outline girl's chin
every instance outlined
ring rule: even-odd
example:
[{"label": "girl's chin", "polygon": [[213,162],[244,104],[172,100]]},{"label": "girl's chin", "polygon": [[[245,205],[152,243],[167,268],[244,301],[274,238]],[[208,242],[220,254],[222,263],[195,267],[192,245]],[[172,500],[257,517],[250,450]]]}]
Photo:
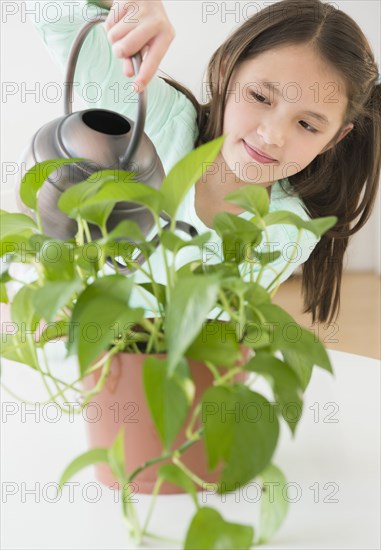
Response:
[{"label": "girl's chin", "polygon": [[264,186],[268,185],[268,182],[273,182],[279,179],[278,176],[280,167],[279,165],[275,166],[272,164],[261,164],[253,159],[249,161],[247,159],[242,153],[242,145],[234,149],[234,152],[230,150],[224,151],[223,149],[220,151],[221,159],[224,164],[221,168],[228,178],[234,176],[237,183],[243,183],[260,185]]}]

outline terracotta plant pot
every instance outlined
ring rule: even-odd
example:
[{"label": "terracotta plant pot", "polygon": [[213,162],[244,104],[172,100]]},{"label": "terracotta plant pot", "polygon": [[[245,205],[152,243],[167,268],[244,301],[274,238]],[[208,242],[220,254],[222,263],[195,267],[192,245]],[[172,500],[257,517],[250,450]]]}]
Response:
[{"label": "terracotta plant pot", "polygon": [[[103,388],[88,405],[87,417],[91,416],[92,422],[86,421],[89,444],[90,448],[110,448],[121,427],[125,427],[125,447],[126,469],[129,473],[149,460],[162,454],[162,446],[150,414],[145,398],[142,373],[142,367],[147,354],[137,354],[119,353],[112,358],[110,372]],[[221,466],[212,472],[208,468],[203,439],[186,449],[182,456],[182,460],[187,467],[203,480],[213,483],[218,482],[222,470]],[[194,409],[205,389],[212,385],[213,377],[208,368],[200,361],[188,360],[190,369],[195,386],[195,394],[194,403],[179,434],[171,448],[176,448],[186,441],[185,428],[188,424]],[[166,462],[162,461],[149,467],[138,474],[132,487],[134,492],[148,494],[152,493],[157,477],[157,469]],[[108,465],[101,463],[95,466],[95,477],[101,483],[110,487],[117,487],[117,481]],[[92,390],[99,379],[101,368],[86,377],[83,381],[83,386],[86,391]],[[184,493],[182,489],[164,481],[159,492],[165,494]],[[235,380],[243,382],[247,379],[249,373],[240,373]],[[243,355],[247,358],[251,350],[244,347]],[[164,358],[166,354],[154,354],[158,358]],[[195,423],[194,429],[200,428],[200,423]]]}]

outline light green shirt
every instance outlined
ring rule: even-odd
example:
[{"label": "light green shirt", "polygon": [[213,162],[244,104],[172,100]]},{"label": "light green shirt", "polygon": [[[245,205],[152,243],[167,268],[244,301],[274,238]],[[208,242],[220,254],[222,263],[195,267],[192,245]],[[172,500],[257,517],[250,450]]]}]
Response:
[{"label": "light green shirt", "polygon": [[[91,30],[82,47],[78,61],[74,79],[76,92],[84,101],[88,108],[103,108],[113,110],[134,120],[137,104],[137,97],[130,84],[134,80],[123,75],[123,61],[113,55],[103,24],[98,24]],[[187,97],[156,75],[150,82],[147,89],[147,108],[145,132],[156,147],[166,173],[182,158],[193,149],[198,135],[196,110]],[[102,10],[85,2],[63,3],[59,5],[61,15],[59,19],[47,16],[49,0],[28,2],[28,10],[34,5],[36,14],[29,16],[53,58],[61,66],[64,79],[68,57],[73,42],[81,27]],[[178,211],[177,218],[192,224],[199,233],[211,231],[211,248],[216,254],[211,254],[194,247],[186,247],[179,252],[176,259],[176,268],[201,257],[206,263],[216,263],[222,260],[222,242],[218,235],[204,224],[197,215],[194,205],[194,186],[186,196]],[[292,254],[297,238],[297,229],[291,225],[275,225],[268,228],[268,240],[271,244],[271,250],[281,250],[281,256],[269,265],[262,274],[260,282],[264,287],[270,285],[276,274],[282,271]],[[287,195],[282,189],[278,180],[271,186],[270,211],[288,210],[305,219],[309,219],[302,202],[298,197]],[[295,257],[281,276],[279,281],[284,282],[299,265],[307,260],[319,239],[309,231],[303,229]],[[163,251],[160,246],[150,257],[151,267],[157,282],[167,282],[162,260]],[[152,314],[152,296],[146,292],[144,297],[140,289],[135,288],[130,305],[146,307],[146,317]],[[143,273],[134,273],[135,282],[146,281]],[[244,212],[238,216],[249,220],[252,213]],[[188,239],[183,232],[177,231],[180,238]],[[289,183],[287,178],[281,181],[287,187]],[[148,238],[157,233],[153,228]],[[170,262],[173,254],[167,252]],[[144,298],[150,298],[150,306]],[[254,274],[260,269],[256,266]]]}]

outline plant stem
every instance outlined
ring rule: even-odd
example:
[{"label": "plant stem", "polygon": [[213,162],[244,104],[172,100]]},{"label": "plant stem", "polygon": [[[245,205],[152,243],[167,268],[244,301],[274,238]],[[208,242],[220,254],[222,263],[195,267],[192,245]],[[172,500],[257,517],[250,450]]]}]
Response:
[{"label": "plant stem", "polygon": [[232,378],[237,374],[241,372],[242,372],[242,367],[237,367],[230,370],[229,371],[229,372],[224,375],[220,377],[220,379],[216,381],[214,385],[220,385],[224,384]]},{"label": "plant stem", "polygon": [[224,291],[221,289],[220,288],[219,295],[225,310],[230,316],[233,321],[233,319],[239,322],[240,320],[239,318],[234,311],[232,311],[228,302],[225,295]]},{"label": "plant stem", "polygon": [[[92,397],[100,392],[108,376],[110,370],[111,360],[113,356],[117,354],[124,345],[122,341],[121,343],[117,345],[105,356],[101,360],[98,364],[103,365],[102,371],[99,379],[95,387],[91,390],[83,395],[83,402],[81,403],[80,412],[85,407]],[[93,366],[92,370],[87,372],[87,375],[94,370]]]},{"label": "plant stem", "polygon": [[84,232],[88,242],[89,244],[92,240],[92,239],[89,228],[87,222],[83,219],[82,221]]},{"label": "plant stem", "polygon": [[202,488],[204,488],[207,484],[208,486],[212,485],[214,490],[218,488],[218,484],[212,483],[207,482],[195,474],[190,470],[176,457],[174,457],[173,460],[174,464],[176,464],[194,483]]},{"label": "plant stem", "polygon": [[41,376],[42,378],[43,383],[49,395],[50,399],[51,401],[52,399],[52,392],[44,377],[44,372],[40,367],[37,353],[36,348],[36,342],[35,342],[32,334],[28,333],[29,334],[26,334],[29,349],[33,357],[37,370]]},{"label": "plant stem", "polygon": [[142,538],[142,533],[139,522],[134,505],[129,499],[129,493],[127,496],[127,501],[125,501],[124,489],[125,485],[123,483],[124,479],[121,484],[122,488],[121,495],[122,513],[126,522],[130,528],[130,534],[135,540],[138,545],[140,545]]},{"label": "plant stem", "polygon": [[83,246],[84,242],[84,231],[82,221],[80,217],[77,217],[76,220],[78,228],[78,230],[75,236],[75,240],[78,244],[79,246]]},{"label": "plant stem", "polygon": [[40,233],[44,233],[40,212],[37,204],[36,206],[35,212],[36,218],[36,220],[38,227]]},{"label": "plant stem", "polygon": [[84,397],[83,401],[82,401],[80,410],[82,411],[89,402],[93,396],[100,392],[109,373],[111,361],[111,356],[105,362],[103,366],[102,372],[98,381],[95,387],[90,391],[85,393],[83,397]]},{"label": "plant stem", "polygon": [[195,408],[189,423],[186,429],[186,437],[189,439],[193,439],[195,433],[192,432],[195,423],[198,415],[202,407],[202,403],[200,401]]},{"label": "plant stem", "polygon": [[202,426],[195,434],[193,439],[189,440],[182,444],[179,448],[174,451],[169,451],[160,456],[151,459],[147,461],[142,465],[138,467],[132,472],[128,478],[129,483],[142,471],[148,467],[154,464],[170,459],[176,454],[180,455],[184,453],[186,449],[195,443],[200,439],[204,429]]},{"label": "plant stem", "polygon": [[[152,287],[155,293],[156,291],[156,286],[157,284],[154,277],[151,264],[148,257],[147,262],[147,264],[149,272],[149,277],[151,280]],[[161,303],[156,294],[155,294],[154,294],[155,298],[156,298],[160,313],[161,316],[164,316],[164,308]]]},{"label": "plant stem", "polygon": [[[296,242],[292,252],[291,258],[289,259],[284,267],[277,275],[270,284],[266,287],[266,291],[269,292],[269,290],[274,284],[281,277],[288,267],[293,260],[297,252],[297,250],[301,238],[302,230],[300,229],[299,228]],[[275,294],[280,285],[280,283],[275,287],[275,292],[271,293],[271,298]]]},{"label": "plant stem", "polygon": [[155,502],[161,486],[164,480],[162,480],[164,479],[159,477],[156,482],[153,490],[149,508],[144,524],[142,530],[142,537],[146,533],[147,527],[153,512]]},{"label": "plant stem", "polygon": [[64,395],[63,391],[60,387],[58,381],[51,373],[49,364],[45,351],[45,347],[40,347],[43,358],[46,370],[46,374],[45,372],[44,375],[48,376],[53,382],[56,389],[59,395],[65,400],[66,400],[66,396]]},{"label": "plant stem", "polygon": [[[165,268],[167,280],[167,283],[165,287],[166,293],[166,299],[167,303],[169,302],[170,298],[170,294],[172,289],[173,283],[171,279],[171,275],[166,254],[166,250],[160,243],[159,246],[161,248],[163,260]],[[163,231],[158,217],[156,215],[155,217],[155,221],[157,226],[159,239],[161,239],[161,236]],[[171,224],[175,220],[173,220],[172,218]],[[170,228],[171,231],[172,224]]]},{"label": "plant stem", "polygon": [[212,373],[215,379],[215,380],[219,380],[221,377],[220,373],[219,373],[217,368],[214,365],[214,364],[208,361],[205,361],[205,364],[207,367]]}]

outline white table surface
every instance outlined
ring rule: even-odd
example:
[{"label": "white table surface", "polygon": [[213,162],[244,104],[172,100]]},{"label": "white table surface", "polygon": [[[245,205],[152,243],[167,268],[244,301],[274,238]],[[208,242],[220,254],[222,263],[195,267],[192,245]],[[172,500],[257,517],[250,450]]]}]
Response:
[{"label": "white table surface", "polygon": [[[271,542],[261,548],[288,549],[380,549],[380,361],[338,351],[329,351],[336,377],[318,368],[314,369],[313,377],[304,397],[304,413],[293,441],[287,426],[283,427],[274,460],[288,479],[290,507],[286,520]],[[21,404],[2,389],[1,450],[1,480],[2,494],[1,527],[1,549],[110,549],[135,548],[127,536],[115,492],[95,482],[92,467],[85,469],[74,478],[71,492],[64,489],[58,501],[55,487],[63,470],[74,457],[87,450],[85,420],[80,416],[73,420],[65,415],[53,421],[58,409]],[[195,507],[188,495],[159,495],[150,524],[150,532],[183,541]],[[199,493],[200,502],[218,509],[225,520],[254,525],[259,505],[250,486],[223,497]],[[41,383],[28,367],[2,360],[2,381],[20,395],[36,401],[46,399]],[[57,368],[62,367],[63,347],[59,344],[49,344],[49,354]],[[150,495],[136,495],[138,516],[144,520],[150,500]],[[182,548],[181,544],[148,542],[145,547],[156,548]],[[65,365],[69,376],[75,372],[75,365],[68,360]]]}]

